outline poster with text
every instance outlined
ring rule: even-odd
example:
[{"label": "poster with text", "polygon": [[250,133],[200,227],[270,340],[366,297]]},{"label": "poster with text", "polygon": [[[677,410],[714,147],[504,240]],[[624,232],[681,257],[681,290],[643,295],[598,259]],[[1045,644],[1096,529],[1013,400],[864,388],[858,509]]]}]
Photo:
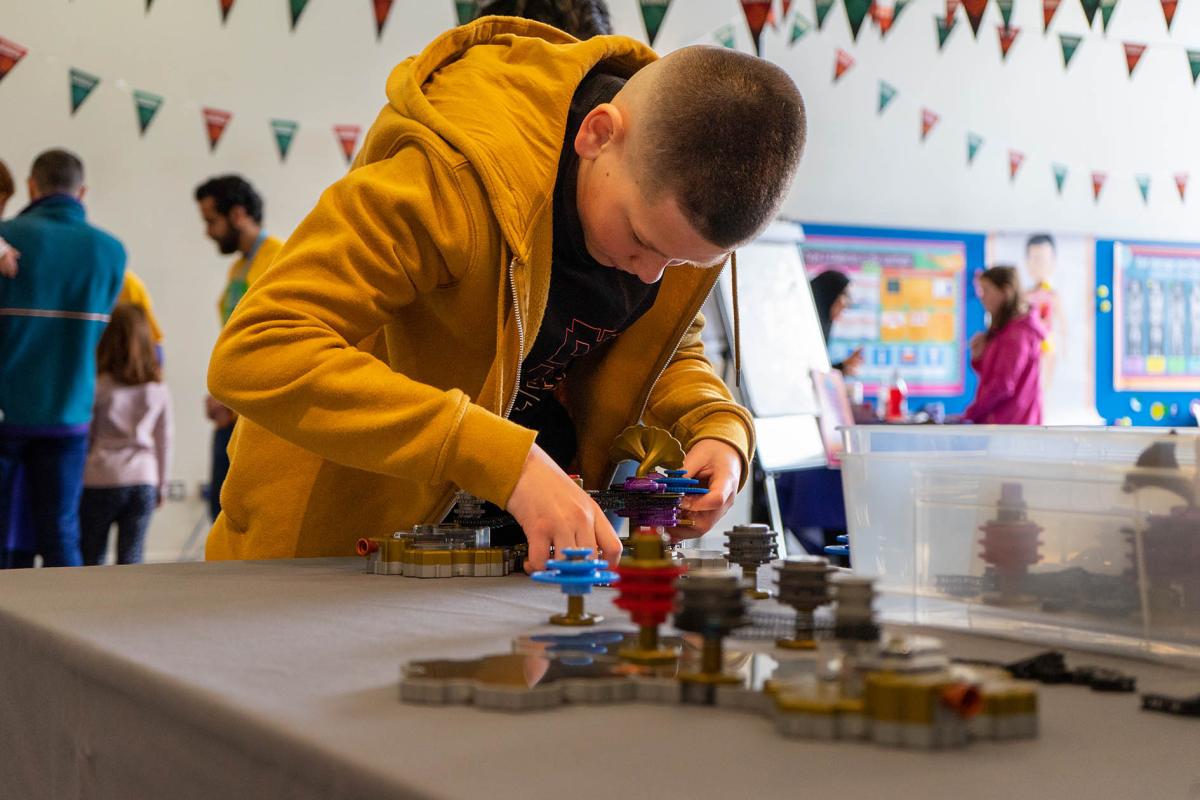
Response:
[{"label": "poster with text", "polygon": [[1113,388],[1119,391],[1130,390],[1169,392],[1200,392],[1200,249],[1117,243],[1114,248]]}]

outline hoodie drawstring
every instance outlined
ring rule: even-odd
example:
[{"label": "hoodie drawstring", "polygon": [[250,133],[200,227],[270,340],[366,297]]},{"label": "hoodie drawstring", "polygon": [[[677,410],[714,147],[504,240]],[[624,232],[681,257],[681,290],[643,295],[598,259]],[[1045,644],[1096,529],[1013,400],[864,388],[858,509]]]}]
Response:
[{"label": "hoodie drawstring", "polygon": [[737,263],[736,250],[731,252],[733,316],[735,387],[740,389],[741,358],[740,353],[740,314],[738,300]]}]

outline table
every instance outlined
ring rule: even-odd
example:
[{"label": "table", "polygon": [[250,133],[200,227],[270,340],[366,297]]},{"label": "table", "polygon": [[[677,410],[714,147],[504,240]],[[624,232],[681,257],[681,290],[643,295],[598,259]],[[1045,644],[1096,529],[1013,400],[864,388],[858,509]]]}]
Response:
[{"label": "table", "polygon": [[[514,715],[469,708],[401,705],[397,688],[400,663],[415,658],[466,657],[507,651],[511,638],[535,630],[564,603],[557,591],[522,578],[428,580],[364,574],[356,558],[283,561],[167,564],[0,572],[0,796],[7,798],[545,798],[883,798],[1200,798],[1200,721],[1141,712],[1136,695],[1105,695],[1077,687],[1045,687],[1042,692],[1042,736],[1035,741],[977,742],[962,750],[923,754],[859,743],[818,743],[783,739],[766,718],[717,708],[640,706],[574,707]],[[1071,662],[1115,667],[1138,675],[1141,689],[1200,693],[1200,674],[1164,665],[1068,653]],[[1011,660],[1041,648],[1010,642],[948,633],[942,637],[954,655]],[[610,590],[599,590],[588,605],[624,620],[609,604]]]}]

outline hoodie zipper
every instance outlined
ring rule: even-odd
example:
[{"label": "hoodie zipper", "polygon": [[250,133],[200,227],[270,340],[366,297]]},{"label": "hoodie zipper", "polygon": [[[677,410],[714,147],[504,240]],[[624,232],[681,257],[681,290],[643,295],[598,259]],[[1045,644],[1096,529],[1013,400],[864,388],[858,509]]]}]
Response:
[{"label": "hoodie zipper", "polygon": [[505,419],[509,418],[518,395],[521,380],[522,364],[524,352],[525,336],[524,327],[519,305],[519,300],[515,280],[515,268],[516,258],[514,257],[510,262],[508,270],[509,283],[512,296],[514,313],[518,334],[518,360],[515,379],[512,394],[503,415]]}]

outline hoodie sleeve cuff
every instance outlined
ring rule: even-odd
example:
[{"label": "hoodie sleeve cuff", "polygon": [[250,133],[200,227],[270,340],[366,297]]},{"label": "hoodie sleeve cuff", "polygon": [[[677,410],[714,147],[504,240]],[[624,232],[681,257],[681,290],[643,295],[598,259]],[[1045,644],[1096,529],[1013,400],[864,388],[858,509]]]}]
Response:
[{"label": "hoodie sleeve cuff", "polygon": [[505,419],[475,404],[467,403],[462,417],[454,433],[447,442],[440,471],[440,479],[452,482],[462,489],[504,508],[519,478],[527,456],[536,438],[536,432]]},{"label": "hoodie sleeve cuff", "polygon": [[706,416],[702,422],[691,429],[690,435],[682,443],[686,453],[701,439],[712,439],[724,442],[734,448],[738,453],[741,463],[742,470],[739,483],[739,491],[744,487],[750,474],[751,460],[755,446],[753,429],[751,423],[739,414],[728,412],[718,412]]}]

